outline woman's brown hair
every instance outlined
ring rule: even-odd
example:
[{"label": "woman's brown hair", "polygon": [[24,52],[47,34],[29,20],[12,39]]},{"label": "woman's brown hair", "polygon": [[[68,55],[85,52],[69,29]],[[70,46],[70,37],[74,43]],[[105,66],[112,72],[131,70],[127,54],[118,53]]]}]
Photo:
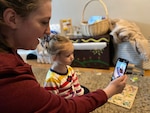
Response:
[{"label": "woman's brown hair", "polygon": [[[8,46],[8,45],[5,40],[5,38],[2,34],[1,31],[3,24],[5,27],[5,24],[3,20],[3,14],[6,9],[9,8],[13,9],[20,17],[24,18],[28,17],[29,14],[39,8],[41,2],[45,2],[47,0],[0,0],[0,51],[4,50],[8,50],[7,51],[11,48],[9,47]],[[52,0],[48,0],[50,1]]]}]

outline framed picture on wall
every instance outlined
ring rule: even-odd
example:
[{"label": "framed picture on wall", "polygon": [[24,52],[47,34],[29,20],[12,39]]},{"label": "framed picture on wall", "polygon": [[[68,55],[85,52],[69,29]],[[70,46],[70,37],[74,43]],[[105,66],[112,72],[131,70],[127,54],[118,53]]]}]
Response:
[{"label": "framed picture on wall", "polygon": [[72,35],[73,34],[73,30],[72,21],[69,17],[69,19],[61,19],[60,22],[61,34],[64,35]]}]

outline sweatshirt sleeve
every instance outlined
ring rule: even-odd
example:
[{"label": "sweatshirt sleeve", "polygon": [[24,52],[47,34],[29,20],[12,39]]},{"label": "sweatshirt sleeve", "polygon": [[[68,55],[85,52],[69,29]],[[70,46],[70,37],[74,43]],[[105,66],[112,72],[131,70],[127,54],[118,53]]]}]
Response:
[{"label": "sweatshirt sleeve", "polygon": [[65,99],[56,95],[54,95],[50,93],[50,97],[46,104],[37,112],[40,113],[38,112],[42,113],[44,112],[53,113],[88,113],[101,106],[106,103],[108,98],[107,97],[104,91],[102,90],[98,90],[81,96],[77,96],[71,99]]},{"label": "sweatshirt sleeve", "polygon": [[[4,82],[6,85],[1,85],[4,87],[2,88],[1,89],[1,98],[0,96],[1,102],[1,107],[0,112],[3,113],[9,113],[11,110],[11,113],[88,113],[107,102],[107,96],[103,90],[98,90],[81,96],[77,96],[70,99],[66,99],[57,95],[53,94],[49,92],[38,84],[34,77],[33,77],[26,75],[27,76],[21,75],[23,76],[18,76],[13,79],[14,81],[8,79],[7,82],[8,84],[6,84],[6,81],[7,80],[2,80],[1,83]],[[7,96],[6,94],[7,91]],[[5,101],[8,100],[10,101]],[[9,105],[9,110],[8,108]],[[11,84],[11,88],[10,86]]]}]

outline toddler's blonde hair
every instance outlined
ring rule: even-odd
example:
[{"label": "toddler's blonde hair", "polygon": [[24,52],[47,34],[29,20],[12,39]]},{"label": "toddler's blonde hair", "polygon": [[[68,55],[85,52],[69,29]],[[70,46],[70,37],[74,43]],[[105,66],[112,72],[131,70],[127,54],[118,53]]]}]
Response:
[{"label": "toddler's blonde hair", "polygon": [[45,47],[47,51],[50,55],[56,55],[64,51],[66,51],[67,47],[66,47],[68,43],[72,43],[70,39],[67,37],[59,35],[53,35],[51,36],[50,36],[48,40],[46,42]]}]

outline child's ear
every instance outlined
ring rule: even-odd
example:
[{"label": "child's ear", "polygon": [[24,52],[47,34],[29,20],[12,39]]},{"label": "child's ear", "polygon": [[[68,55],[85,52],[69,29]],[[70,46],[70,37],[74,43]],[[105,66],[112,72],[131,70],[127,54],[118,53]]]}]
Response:
[{"label": "child's ear", "polygon": [[3,16],[3,18],[6,25],[12,27],[10,28],[15,29],[16,27],[16,21],[17,17],[18,17],[16,13],[13,9],[9,8],[8,8],[4,11]]}]

